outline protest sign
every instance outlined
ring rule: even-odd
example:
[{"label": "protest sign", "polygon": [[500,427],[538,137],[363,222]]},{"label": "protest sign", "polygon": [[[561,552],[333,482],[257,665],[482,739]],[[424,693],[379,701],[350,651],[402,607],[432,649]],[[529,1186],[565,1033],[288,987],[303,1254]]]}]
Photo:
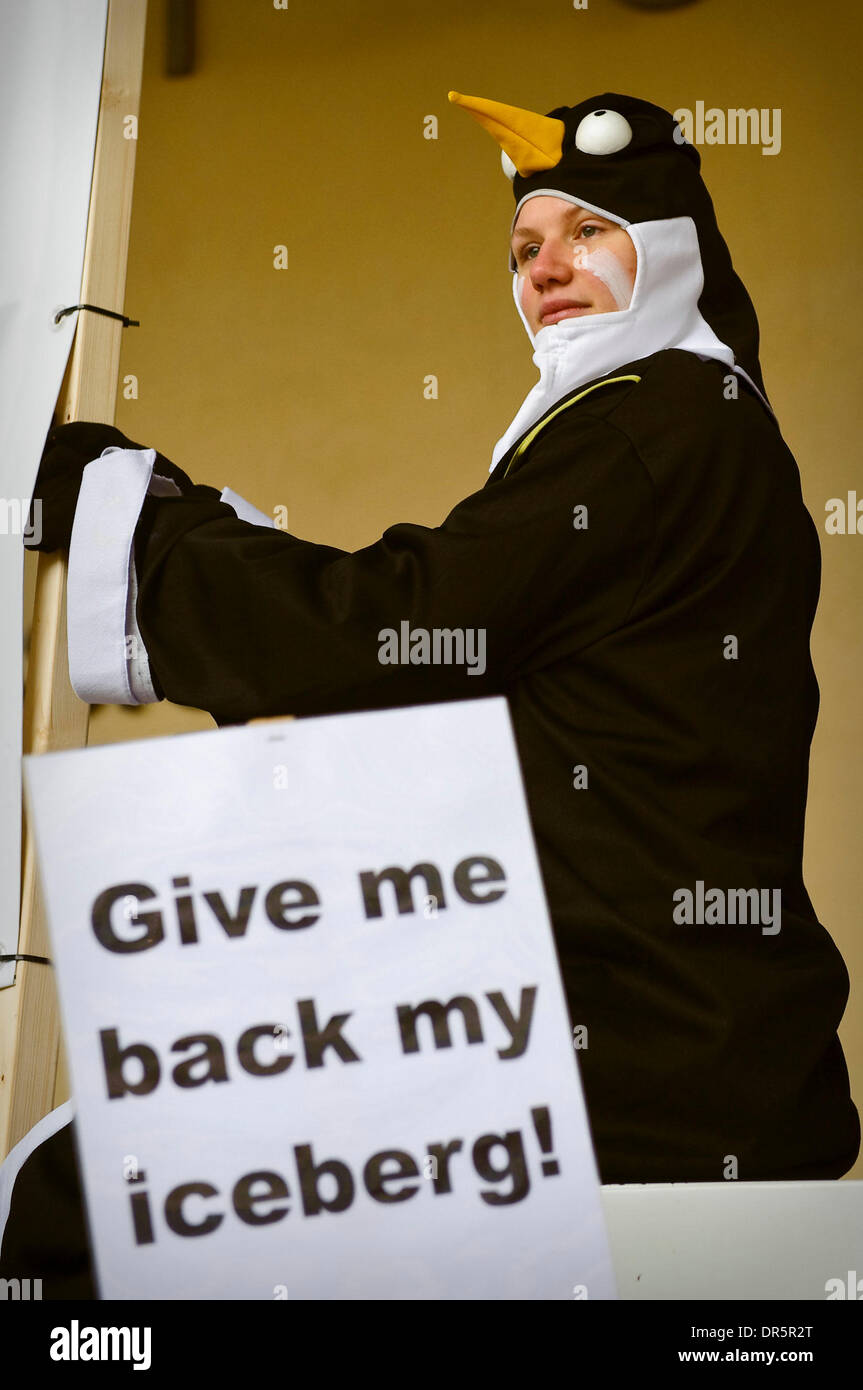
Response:
[{"label": "protest sign", "polygon": [[70,1062],[85,1190],[101,1295],[106,1298],[381,1299],[554,1299],[616,1297],[576,1059],[506,701],[487,699],[274,723],[27,758],[26,785],[36,831]]}]

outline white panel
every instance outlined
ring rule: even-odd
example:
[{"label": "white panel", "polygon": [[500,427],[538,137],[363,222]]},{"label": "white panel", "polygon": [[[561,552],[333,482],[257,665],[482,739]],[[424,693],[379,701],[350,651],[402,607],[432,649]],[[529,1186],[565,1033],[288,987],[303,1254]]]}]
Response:
[{"label": "white panel", "polygon": [[827,1300],[827,1281],[838,1278],[847,1284],[850,1271],[863,1280],[863,1181],[729,1182],[688,1184],[605,1185],[601,1193],[620,1299],[672,1300]]},{"label": "white panel", "polygon": [[[23,527],[41,454],[63,378],[77,318],[73,313],[54,326],[56,310],[79,302],[99,106],[108,0],[0,0],[0,186],[4,211],[0,226],[0,591],[5,597],[0,609],[0,925],[1,954],[16,951],[19,918],[22,682]],[[0,986],[14,983],[14,966],[0,966]]]}]

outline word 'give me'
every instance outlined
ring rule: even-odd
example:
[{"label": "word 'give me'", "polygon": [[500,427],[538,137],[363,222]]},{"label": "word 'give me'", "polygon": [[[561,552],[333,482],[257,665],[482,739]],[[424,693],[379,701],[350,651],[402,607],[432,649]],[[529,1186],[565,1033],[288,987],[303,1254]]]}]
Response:
[{"label": "word 'give me'", "polygon": [[[227,904],[221,891],[193,893],[189,876],[172,878],[173,901],[166,904],[149,883],[131,882],[110,886],[98,894],[92,905],[91,920],[95,937],[104,948],[115,953],[143,952],[166,939],[167,924],[173,919],[181,946],[199,944],[202,906],[206,908],[204,919],[211,928],[214,920],[228,938],[243,938],[254,915],[262,915],[276,929],[290,931],[312,927],[321,917],[321,898],[313,886],[302,879],[280,881],[264,892],[256,885],[241,887],[235,909]],[[447,907],[442,875],[436,865],[426,860],[406,869],[392,865],[378,871],[364,870],[357,875],[361,904],[366,919],[383,917],[382,886],[390,885],[389,899],[400,915],[415,912],[414,881],[420,879],[425,887],[420,900],[433,899],[436,912]],[[503,898],[506,888],[489,886],[506,882],[501,863],[487,856],[471,856],[460,860],[453,871],[453,888],[460,899],[471,905],[486,905]]]}]

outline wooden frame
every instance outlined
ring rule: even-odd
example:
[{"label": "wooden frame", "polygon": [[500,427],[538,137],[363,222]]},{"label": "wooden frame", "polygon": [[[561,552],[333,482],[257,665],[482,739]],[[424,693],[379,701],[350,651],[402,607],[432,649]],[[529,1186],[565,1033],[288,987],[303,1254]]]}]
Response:
[{"label": "wooden frame", "polygon": [[[136,139],[127,137],[126,118],[139,113],[147,0],[109,0],[98,126],[92,178],[80,302],[123,312],[136,148]],[[62,1051],[57,994],[51,966],[19,961],[15,983],[0,992],[0,1157],[4,1156],[38,1120],[69,1096],[68,1079]],[[23,752],[34,754],[86,746],[90,707],[76,696],[70,684],[66,632],[66,554],[39,554],[24,707]],[[91,420],[114,422],[122,327],[119,320],[84,312],[80,314],[55,414],[56,421]],[[20,953],[51,955],[33,836],[23,821]]]}]

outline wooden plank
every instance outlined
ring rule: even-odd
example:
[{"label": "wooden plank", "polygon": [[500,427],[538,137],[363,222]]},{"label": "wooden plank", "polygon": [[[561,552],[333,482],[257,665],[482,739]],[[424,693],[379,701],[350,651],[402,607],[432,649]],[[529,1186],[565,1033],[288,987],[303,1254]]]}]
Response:
[{"label": "wooden plank", "polygon": [[[80,302],[123,312],[137,140],[125,137],[125,118],[139,113],[147,0],[109,0],[103,73]],[[15,985],[0,991],[0,1154],[4,1155],[44,1114],[68,1097],[68,1081],[61,1051],[58,1005],[52,967],[19,962]],[[65,599],[67,560],[65,553],[39,554],[24,707],[23,750],[33,754],[87,746],[89,706],[77,698],[69,681]],[[58,421],[114,419],[123,325],[102,315],[82,312],[78,316],[72,351],[54,417]],[[25,818],[22,838],[21,953],[50,955],[34,842]]]}]

